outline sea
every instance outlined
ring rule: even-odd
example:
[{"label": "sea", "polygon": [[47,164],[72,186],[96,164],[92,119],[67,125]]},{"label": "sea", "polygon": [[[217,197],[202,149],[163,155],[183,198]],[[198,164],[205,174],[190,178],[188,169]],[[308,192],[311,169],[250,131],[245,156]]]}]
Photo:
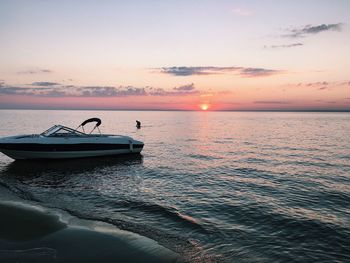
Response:
[{"label": "sea", "polygon": [[[142,155],[48,161],[15,161],[0,153],[0,196],[9,203],[40,207],[42,212],[50,209],[50,213],[65,214],[84,222],[100,222],[117,231],[144,238],[177,255],[175,262],[350,262],[350,113],[324,112],[244,112],[130,111],[8,110],[0,110],[0,136],[40,133],[57,123],[74,128],[86,119],[96,117],[102,120],[101,133],[128,135],[145,143]],[[141,121],[141,129],[135,128],[136,120]],[[4,247],[0,241],[0,262]],[[23,229],[10,229],[13,235]]]}]

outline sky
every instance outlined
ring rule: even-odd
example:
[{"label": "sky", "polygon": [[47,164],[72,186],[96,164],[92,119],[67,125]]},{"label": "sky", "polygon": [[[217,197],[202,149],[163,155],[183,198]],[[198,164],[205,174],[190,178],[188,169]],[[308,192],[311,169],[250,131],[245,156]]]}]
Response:
[{"label": "sky", "polygon": [[350,110],[350,1],[346,0],[248,0],[244,1],[212,0],[130,0],[126,1],[98,0],[67,1],[63,0],[0,0],[0,109],[109,109],[156,110]]}]

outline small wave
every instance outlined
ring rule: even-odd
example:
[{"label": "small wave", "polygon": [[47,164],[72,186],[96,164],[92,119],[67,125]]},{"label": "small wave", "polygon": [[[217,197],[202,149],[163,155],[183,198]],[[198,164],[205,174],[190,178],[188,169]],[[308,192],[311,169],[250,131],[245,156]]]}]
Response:
[{"label": "small wave", "polygon": [[242,160],[243,162],[252,163],[266,163],[266,159],[256,158],[254,158],[250,157],[252,158],[247,158]]},{"label": "small wave", "polygon": [[259,206],[249,206],[244,207],[237,205],[227,204],[223,205],[221,204],[216,209],[223,211],[227,214],[232,216],[236,222],[254,229],[260,232],[264,232],[272,238],[276,239],[276,238],[289,241],[293,243],[298,242],[303,238],[307,238],[316,242],[309,242],[306,244],[322,250],[332,246],[335,253],[344,254],[344,245],[350,248],[350,243],[349,239],[350,229],[337,224],[322,221],[316,218],[306,218],[297,213],[293,214],[289,214],[285,211],[280,209],[276,209]]},{"label": "small wave", "polygon": [[339,156],[338,158],[343,159],[350,159],[350,155],[341,155],[343,156]]},{"label": "small wave", "polygon": [[[185,237],[178,236],[167,232],[161,231],[149,225],[144,224],[140,224],[133,222],[107,217],[96,215],[87,214],[65,208],[61,209],[72,215],[80,219],[98,221],[107,223],[116,226],[117,228],[141,235],[157,241],[160,245],[183,256],[186,261],[193,262],[204,262],[200,259],[208,257],[208,255],[203,253],[203,248],[200,246],[195,246],[193,242]],[[178,244],[175,247],[174,244]]]},{"label": "small wave", "polygon": [[5,188],[14,194],[19,197],[27,200],[36,201],[38,202],[39,200],[36,198],[34,196],[31,192],[27,191],[22,188],[19,187],[14,184],[11,184],[11,185],[4,182],[0,181],[0,186],[4,187]]},{"label": "small wave", "polygon": [[57,256],[57,252],[56,250],[52,248],[43,247],[40,247],[36,248],[17,250],[0,250],[0,257],[3,262],[9,262],[7,263],[14,262],[46,262],[44,263],[51,262],[56,262]]},{"label": "small wave", "polygon": [[232,140],[215,140],[214,143],[219,144],[227,144],[232,143]]},{"label": "small wave", "polygon": [[332,206],[342,207],[346,207],[350,202],[350,197],[349,193],[336,191],[328,190],[329,191],[325,191],[319,192],[320,198],[322,200],[326,200],[327,203],[332,203]]},{"label": "small wave", "polygon": [[193,138],[190,138],[185,140],[187,142],[192,142],[193,141],[194,142],[199,140]]},{"label": "small wave", "polygon": [[302,161],[287,161],[283,164],[290,165],[296,165],[301,166],[310,167],[310,166],[323,168],[332,167],[337,167],[338,165],[326,162],[316,162],[308,161],[310,162]]},{"label": "small wave", "polygon": [[208,160],[210,160],[223,159],[219,157],[205,155],[199,154],[191,154],[187,156],[195,159]]},{"label": "small wave", "polygon": [[246,174],[258,174],[263,172],[263,171],[253,168],[247,168],[241,167],[243,168],[236,168],[233,170],[239,173]]},{"label": "small wave", "polygon": [[172,220],[182,223],[191,228],[194,229],[200,230],[200,231],[205,233],[207,232],[205,228],[198,223],[196,219],[192,218],[192,217],[181,213],[174,208],[164,206],[153,203],[147,203],[140,201],[132,200],[134,201],[127,200],[123,200],[125,201],[111,201],[109,202],[113,202],[113,206],[115,206],[142,211],[147,213],[158,214],[162,216],[166,217]]}]

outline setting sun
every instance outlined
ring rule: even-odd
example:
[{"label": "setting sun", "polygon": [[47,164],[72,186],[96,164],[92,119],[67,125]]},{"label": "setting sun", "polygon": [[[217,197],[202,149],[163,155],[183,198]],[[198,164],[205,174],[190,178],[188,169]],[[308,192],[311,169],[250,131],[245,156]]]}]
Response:
[{"label": "setting sun", "polygon": [[209,106],[208,104],[203,104],[199,106],[201,107],[200,108],[204,111],[208,110]]}]

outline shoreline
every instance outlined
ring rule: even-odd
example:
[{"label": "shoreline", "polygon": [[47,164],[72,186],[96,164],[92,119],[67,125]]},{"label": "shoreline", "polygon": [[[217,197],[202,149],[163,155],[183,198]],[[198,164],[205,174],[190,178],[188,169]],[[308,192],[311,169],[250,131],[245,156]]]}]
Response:
[{"label": "shoreline", "polygon": [[26,202],[18,197],[11,198],[12,195],[9,190],[1,187],[1,196],[6,192],[0,203],[0,260],[6,262],[119,262],[182,262],[180,255],[162,246],[153,240],[128,231],[121,230],[107,223],[89,220],[83,220],[56,209],[49,209],[30,202]]}]

